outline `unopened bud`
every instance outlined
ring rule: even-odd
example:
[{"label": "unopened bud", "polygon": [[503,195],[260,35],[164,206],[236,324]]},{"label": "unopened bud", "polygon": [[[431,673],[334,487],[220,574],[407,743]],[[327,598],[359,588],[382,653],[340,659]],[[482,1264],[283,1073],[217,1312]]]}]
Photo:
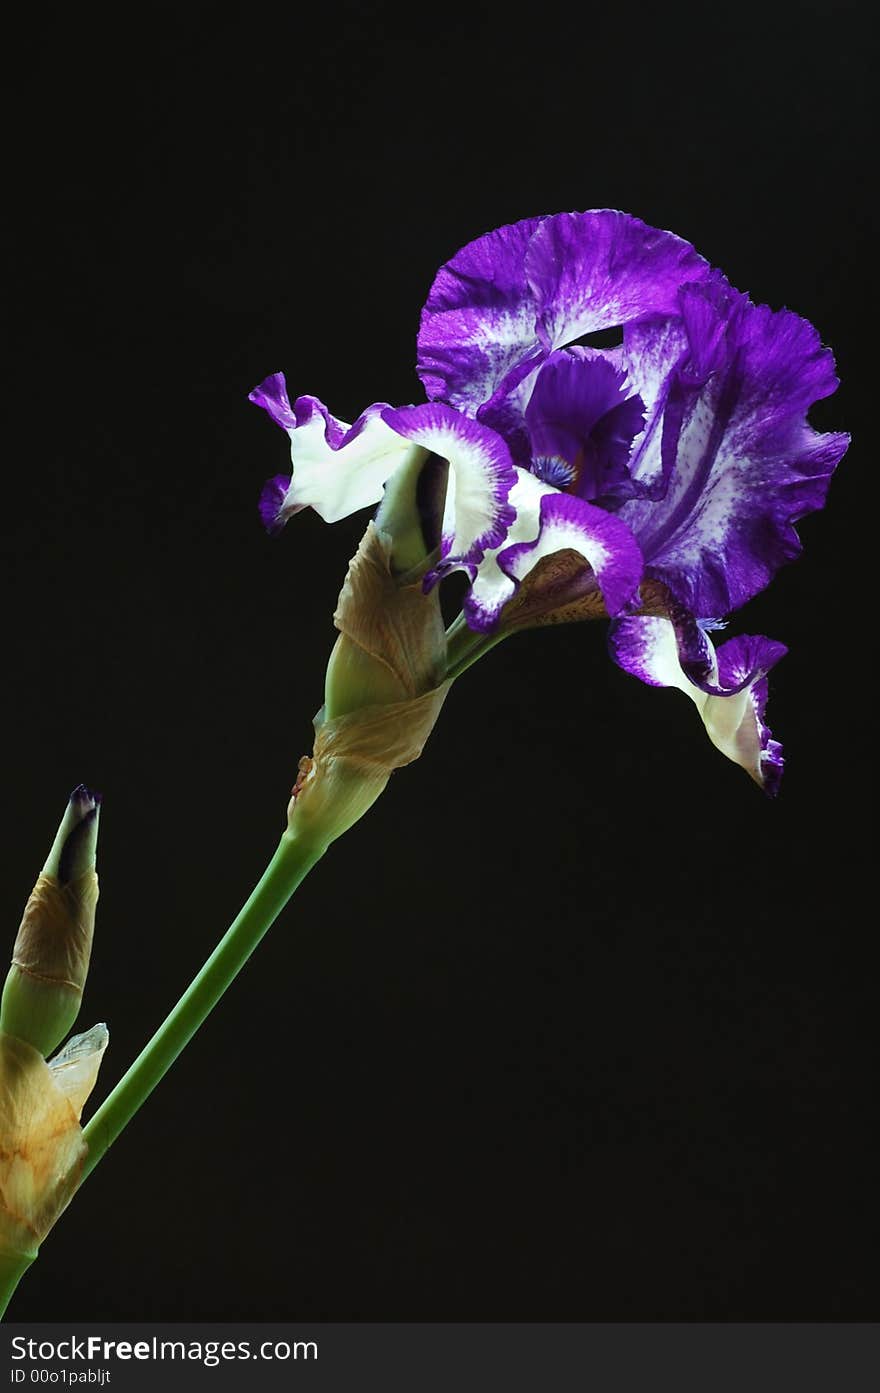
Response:
[{"label": "unopened bud", "polygon": [[72,794],[51,850],[26,906],[13,951],[12,965],[5,983],[0,1010],[0,1030],[28,1043],[47,1057],[71,1029],[78,1015],[90,958],[98,893],[98,883],[95,866],[100,797],[80,785]]},{"label": "unopened bud", "polygon": [[389,561],[392,573],[398,575],[426,569],[431,554],[440,542],[443,512],[446,496],[449,468],[448,463],[436,456],[426,456],[426,452],[417,449],[406,464],[394,472],[386,484],[383,497],[375,518],[376,528],[388,539]]},{"label": "unopened bud", "polygon": [[371,522],[350,567],[333,621],[341,632],[329,664],[325,686],[325,704],[317,718],[313,756],[302,763],[288,814],[291,832],[313,842],[327,844],[353,824],[381,794],[393,770],[417,758],[437,718],[450,684],[446,681],[446,637],[436,589],[425,595],[420,576],[395,574],[392,538]]}]

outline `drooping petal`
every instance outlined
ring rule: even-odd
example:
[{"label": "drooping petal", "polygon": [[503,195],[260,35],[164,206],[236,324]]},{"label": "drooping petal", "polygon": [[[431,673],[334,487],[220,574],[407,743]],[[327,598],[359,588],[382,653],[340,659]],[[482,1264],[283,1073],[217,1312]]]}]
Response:
[{"label": "drooping petal", "polygon": [[[784,765],[782,744],[773,739],[765,718],[768,689],[767,673],[787,651],[786,646],[762,636],[744,635],[728,641],[717,649],[719,693],[708,693],[703,717],[713,743],[727,756],[747,769],[772,797],[778,792]],[[724,695],[725,690],[735,691],[739,687],[737,698]]]},{"label": "drooping petal", "polygon": [[476,564],[488,548],[497,547],[502,543],[514,518],[514,511],[508,500],[516,475],[508,449],[498,434],[442,403],[430,403],[418,406],[384,410],[383,421],[403,442],[449,461],[450,471],[444,516],[442,549],[444,560],[432,579],[460,565]]},{"label": "drooping petal", "polygon": [[291,441],[292,477],[276,476],[265,485],[260,501],[260,513],[267,530],[278,531],[293,514],[310,505],[329,524],[380,501],[386,479],[419,452],[419,447],[394,432],[382,418],[388,404],[373,404],[350,426],[334,417],[316,397],[301,396],[290,407],[283,374],[274,374],[250,394],[250,400],[263,407],[287,432]]},{"label": "drooping petal", "polygon": [[471,413],[491,396],[505,375],[538,346],[535,322],[535,309],[524,274],[527,245],[542,219],[531,218],[495,230],[465,245],[437,274],[420,318],[417,369],[429,399],[442,399]]},{"label": "drooping petal", "polygon": [[564,346],[587,333],[618,326],[654,313],[677,313],[680,287],[709,275],[710,267],[691,245],[671,233],[652,228],[631,215],[608,209],[574,213],[562,213],[544,219],[528,243],[525,271],[537,305],[538,336],[548,351]]},{"label": "drooping petal", "polygon": [[625,372],[600,354],[577,349],[550,354],[539,371],[524,415],[531,443],[532,471],[548,482],[586,501],[631,496],[633,490],[628,464],[633,437],[643,429],[644,415],[641,398],[628,395]]},{"label": "drooping petal", "polygon": [[[567,596],[554,596],[556,603],[570,603],[577,596],[582,599],[588,591],[604,604],[605,612],[617,614],[635,593],[642,575],[642,556],[629,530],[612,515],[577,498],[562,493],[523,470],[517,469],[517,480],[509,499],[517,513],[504,546],[486,554],[478,568],[470,568],[472,586],[462,605],[470,627],[481,632],[492,632],[503,619],[503,608],[514,598],[519,588],[546,558],[562,552],[578,554],[585,562],[571,582]],[[536,614],[541,607],[541,597],[530,607]]]},{"label": "drooping petal", "polygon": [[[676,687],[694,700],[713,745],[741,767],[772,797],[778,790],[783,768],[782,747],[771,735],[765,720],[768,672],[787,651],[784,645],[763,636],[741,636],[728,641],[715,650],[707,634],[694,623],[682,625],[663,615],[620,618],[613,624],[609,636],[610,651],[617,664],[651,686]],[[709,668],[700,680],[691,680],[701,663]]]},{"label": "drooping petal", "polygon": [[[677,396],[672,437],[666,420],[663,466],[669,482],[660,500],[626,502],[619,513],[640,540],[650,575],[662,580],[694,614],[722,615],[736,608],[764,587],[781,564],[797,555],[801,547],[793,524],[804,515],[823,505],[831,473],[848,446],[847,434],[818,434],[805,421],[811,403],[832,393],[837,385],[833,359],[810,324],[787,310],[775,312],[733,292],[720,297],[715,288],[690,287],[682,296],[689,351],[672,376],[668,392]],[[656,443],[649,469],[658,467]]]}]

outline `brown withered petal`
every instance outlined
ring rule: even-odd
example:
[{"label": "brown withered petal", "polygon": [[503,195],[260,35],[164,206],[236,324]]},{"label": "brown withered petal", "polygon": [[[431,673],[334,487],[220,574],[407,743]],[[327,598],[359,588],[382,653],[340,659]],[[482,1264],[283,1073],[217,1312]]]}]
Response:
[{"label": "brown withered petal", "polygon": [[504,630],[524,629],[564,623],[608,618],[607,611],[593,571],[580,553],[565,548],[541,559],[522,582],[516,594],[503,608],[501,622]]},{"label": "brown withered petal", "polygon": [[439,683],[444,676],[446,651],[445,630],[437,594],[424,595],[421,580],[401,585],[392,574],[390,548],[382,534],[371,521],[350,564],[333,619],[337,629],[371,656],[389,668],[409,696],[418,696]]}]

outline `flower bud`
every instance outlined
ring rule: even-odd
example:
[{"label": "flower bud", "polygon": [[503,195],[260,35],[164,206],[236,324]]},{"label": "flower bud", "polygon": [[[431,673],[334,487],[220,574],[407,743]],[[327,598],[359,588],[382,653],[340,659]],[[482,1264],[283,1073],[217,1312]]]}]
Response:
[{"label": "flower bud", "polygon": [[439,538],[448,471],[447,463],[419,451],[388,480],[380,507],[352,561],[333,622],[341,631],[328,663],[322,720],[327,721],[371,705],[386,705],[404,701],[440,680],[445,666],[445,636],[437,590],[426,596],[420,583]]},{"label": "flower bud", "polygon": [[436,589],[425,595],[419,574],[395,574],[394,539],[371,522],[350,567],[333,622],[341,632],[327,669],[324,708],[317,714],[313,756],[302,761],[288,812],[290,833],[321,846],[328,844],[362,816],[382,792],[393,770],[418,758],[446,696],[446,637]]},{"label": "flower bud", "polygon": [[440,541],[443,511],[446,498],[449,467],[446,461],[420,450],[415,452],[407,464],[395,471],[386,483],[382,500],[376,514],[375,526],[388,538],[390,570],[396,575],[427,568],[428,558]]},{"label": "flower bud", "polygon": [[11,967],[5,983],[0,1010],[0,1030],[30,1044],[45,1058],[70,1031],[78,1015],[90,958],[98,890],[95,862],[100,797],[81,786],[74,790],[44,866],[27,903],[15,943]]}]

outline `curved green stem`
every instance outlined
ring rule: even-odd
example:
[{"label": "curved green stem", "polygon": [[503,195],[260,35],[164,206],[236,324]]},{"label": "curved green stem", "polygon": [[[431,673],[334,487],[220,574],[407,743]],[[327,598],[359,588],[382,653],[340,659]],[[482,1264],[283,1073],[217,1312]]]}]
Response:
[{"label": "curved green stem", "polygon": [[451,681],[456,679],[505,638],[509,636],[506,632],[488,636],[473,634],[469,643],[464,637],[454,644],[450,644],[447,676]]},{"label": "curved green stem", "polygon": [[310,869],[322,857],[327,845],[312,845],[285,833],[272,860],[242,910],[183,996],[84,1129],[84,1137],[88,1147],[81,1179],[85,1180],[153,1090],[215,1006]]},{"label": "curved green stem", "polygon": [[29,1255],[13,1254],[0,1251],[0,1318],[1,1320],[21,1278],[35,1258],[37,1254]]},{"label": "curved green stem", "polygon": [[[286,832],[260,881],[221,941],[160,1027],[83,1130],[87,1149],[79,1184],[85,1180],[156,1087],[231,984],[306,875],[326,851],[328,843]],[[456,678],[507,635],[486,636],[472,633],[461,619],[450,627],[448,678]],[[0,1316],[35,1255],[23,1256],[0,1253]]]}]

